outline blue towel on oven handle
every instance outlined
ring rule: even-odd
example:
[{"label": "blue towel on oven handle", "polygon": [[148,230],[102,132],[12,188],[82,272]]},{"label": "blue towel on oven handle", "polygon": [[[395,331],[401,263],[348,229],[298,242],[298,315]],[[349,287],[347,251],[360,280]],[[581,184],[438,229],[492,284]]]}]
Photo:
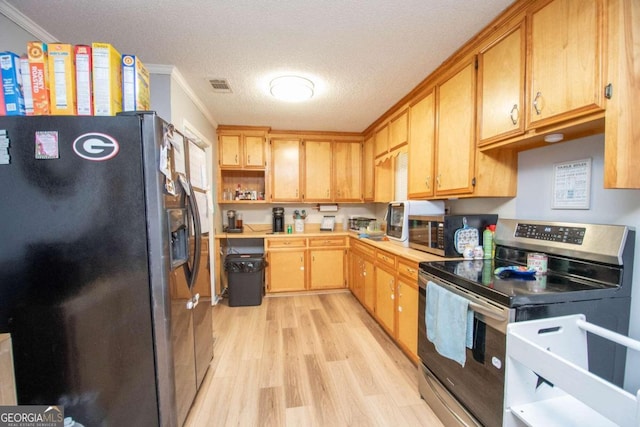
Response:
[{"label": "blue towel on oven handle", "polygon": [[427,283],[426,296],[425,320],[428,340],[432,342],[439,354],[455,361],[464,367],[466,360],[466,348],[472,348],[473,342],[473,311],[468,309],[469,301],[462,297],[430,281]]}]

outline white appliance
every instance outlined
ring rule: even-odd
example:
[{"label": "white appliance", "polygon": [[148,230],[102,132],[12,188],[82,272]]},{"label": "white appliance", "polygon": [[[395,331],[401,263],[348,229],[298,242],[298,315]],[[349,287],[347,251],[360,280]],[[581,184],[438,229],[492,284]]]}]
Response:
[{"label": "white appliance", "polygon": [[393,201],[388,204],[386,216],[386,234],[389,239],[399,242],[406,247],[410,246],[408,240],[409,231],[409,215],[444,215],[445,211],[444,201],[426,201],[408,200],[406,201]]}]

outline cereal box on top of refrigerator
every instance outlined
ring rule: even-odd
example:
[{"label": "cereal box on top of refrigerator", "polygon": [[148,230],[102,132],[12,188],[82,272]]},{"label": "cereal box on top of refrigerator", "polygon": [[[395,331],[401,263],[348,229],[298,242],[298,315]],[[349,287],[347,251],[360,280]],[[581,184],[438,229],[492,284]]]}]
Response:
[{"label": "cereal box on top of refrigerator", "polygon": [[92,43],[92,54],[93,68],[92,66],[94,109],[94,114],[98,116],[114,115],[122,110],[122,78],[121,55],[110,43]]},{"label": "cereal box on top of refrigerator", "polygon": [[76,88],[76,101],[77,114],[82,116],[93,115],[92,76],[92,59],[91,46],[85,45],[75,45],[75,56]]},{"label": "cereal box on top of refrigerator", "polygon": [[29,61],[29,71],[31,83],[33,104],[34,110],[34,115],[49,115],[51,111],[50,106],[48,72],[48,57],[47,44],[42,42],[35,41],[28,42],[27,53]]},{"label": "cereal box on top of refrigerator", "polygon": [[72,45],[63,43],[52,43],[48,45],[49,76],[50,86],[50,102],[51,114],[56,115],[76,115],[76,97],[74,61],[74,50]]},{"label": "cereal box on top of refrigerator", "polygon": [[123,111],[144,111],[150,109],[150,100],[149,73],[140,59],[134,55],[127,54],[122,56],[122,81],[123,103]]},{"label": "cereal box on top of refrigerator", "polygon": [[4,97],[4,106],[5,114],[10,116],[25,115],[25,107],[22,89],[22,79],[20,71],[20,67],[19,56],[12,52],[0,52],[0,74],[2,85],[1,89]]},{"label": "cereal box on top of refrigerator", "polygon": [[29,69],[29,61],[26,54],[20,57],[20,69],[22,80],[22,84],[26,115],[34,115],[31,81]]}]

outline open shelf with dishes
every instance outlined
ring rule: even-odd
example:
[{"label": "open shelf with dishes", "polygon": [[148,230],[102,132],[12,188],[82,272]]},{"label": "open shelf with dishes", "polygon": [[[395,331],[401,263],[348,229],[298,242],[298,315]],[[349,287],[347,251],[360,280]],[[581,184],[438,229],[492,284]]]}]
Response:
[{"label": "open shelf with dishes", "polygon": [[218,203],[266,203],[266,182],[264,170],[220,170],[220,176],[218,182]]}]

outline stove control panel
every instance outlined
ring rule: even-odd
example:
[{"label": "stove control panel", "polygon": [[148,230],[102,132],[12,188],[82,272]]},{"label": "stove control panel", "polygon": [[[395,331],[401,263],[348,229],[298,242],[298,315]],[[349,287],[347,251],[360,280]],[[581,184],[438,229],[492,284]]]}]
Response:
[{"label": "stove control panel", "polygon": [[582,227],[561,226],[537,224],[518,223],[515,232],[515,237],[520,237],[546,241],[565,243],[578,245],[582,245],[585,236],[586,228]]}]

